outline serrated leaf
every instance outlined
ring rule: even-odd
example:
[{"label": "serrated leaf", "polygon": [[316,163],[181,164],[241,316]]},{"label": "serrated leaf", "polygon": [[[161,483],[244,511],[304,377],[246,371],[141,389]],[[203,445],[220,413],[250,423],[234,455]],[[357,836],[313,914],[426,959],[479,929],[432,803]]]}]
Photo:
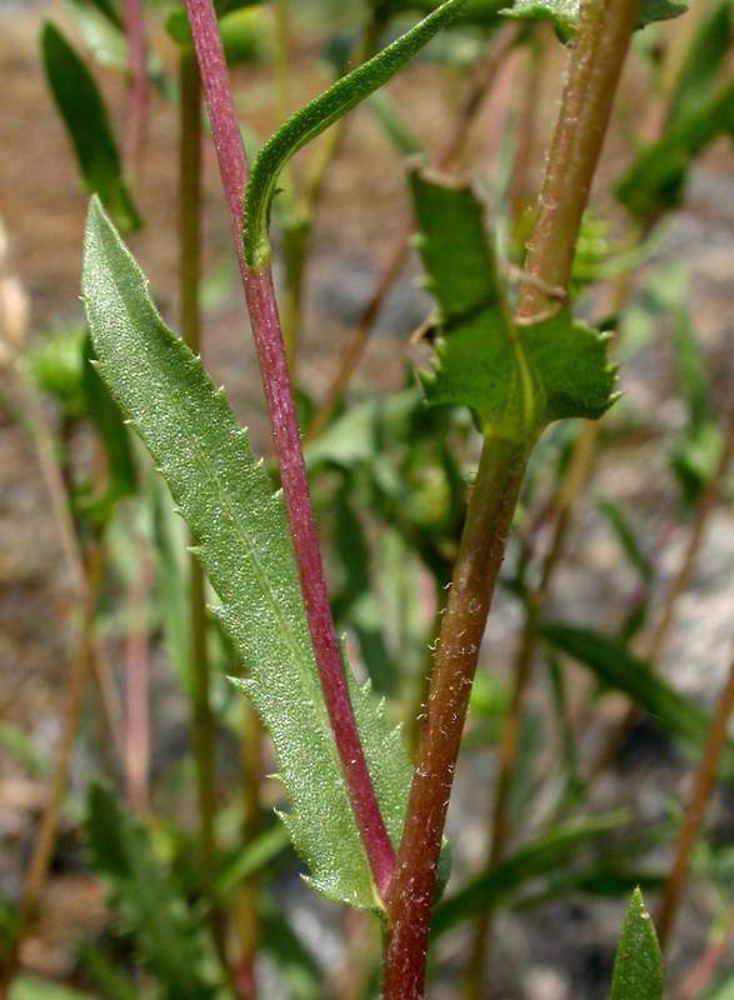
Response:
[{"label": "serrated leaf", "polygon": [[200,1000],[214,995],[215,989],[205,974],[206,952],[202,937],[183,896],[167,871],[154,853],[147,832],[101,785],[92,784],[89,789],[85,827],[92,866],[110,887],[112,907],[120,918],[124,931],[132,936],[142,961],[156,976],[165,996],[173,1000]]},{"label": "serrated leaf", "polygon": [[428,277],[427,285],[438,303],[440,335],[436,343],[436,370],[422,377],[427,400],[432,404],[469,405],[482,431],[517,440],[533,440],[549,422],[568,417],[599,418],[613,402],[615,371],[607,362],[605,337],[573,319],[567,309],[537,323],[516,325],[507,305],[490,236],[484,224],[482,204],[470,187],[415,168],[409,176],[420,234],[417,242]]},{"label": "serrated leaf", "polygon": [[640,153],[617,186],[617,196],[633,214],[641,218],[653,217],[658,212],[675,207],[682,200],[688,172],[694,160],[717,136],[734,133],[734,83],[724,86],[706,100],[680,116],[659,141],[648,146]]},{"label": "serrated leaf", "polygon": [[[198,543],[200,557],[222,604],[218,614],[237,646],[250,677],[242,683],[269,728],[292,809],[284,818],[297,850],[309,866],[311,882],[328,896],[363,907],[378,906],[363,845],[354,821],[314,661],[281,495],[273,494],[265,468],[255,458],[222,393],[216,391],[199,362],[163,324],[150,299],[145,278],[98,205],[93,200],[87,227],[83,287],[88,319],[103,378],[149,448]],[[388,831],[395,841],[401,830],[410,769],[398,731],[390,730],[370,691],[357,686],[347,668],[353,708],[369,768]]]},{"label": "serrated leaf", "polygon": [[[572,39],[578,26],[582,0],[516,0],[511,5],[500,12],[513,19],[528,20],[549,20],[563,41]],[[687,0],[642,0],[638,19],[637,28],[642,28],[653,22],[677,17],[685,13],[688,8]]]},{"label": "serrated leaf", "polygon": [[253,164],[245,195],[244,232],[245,255],[249,266],[261,271],[270,260],[270,249],[267,235],[268,215],[279,175],[286,164],[299,150],[387,82],[424,46],[459,13],[466,0],[446,0],[438,8],[390,45],[338,81],[288,119],[283,125],[263,146]]},{"label": "serrated leaf", "polygon": [[626,911],[616,955],[610,996],[610,1000],[663,1000],[663,979],[662,960],[654,926],[644,904],[642,894],[638,887],[632,894]]},{"label": "serrated leaf", "polygon": [[66,125],[85,184],[89,191],[97,194],[119,227],[126,232],[139,228],[140,219],[123,180],[121,163],[104,103],[94,79],[83,62],[55,25],[47,21],[44,27],[41,39],[44,69],[58,109]]},{"label": "serrated leaf", "polygon": [[[696,704],[679,693],[652,672],[648,664],[634,656],[622,642],[594,631],[554,621],[543,626],[543,636],[557,648],[591,670],[604,684],[623,692],[654,719],[691,749],[700,752],[705,742],[711,723],[709,715]],[[734,779],[734,740],[729,739],[720,760],[720,774],[728,780]]]}]

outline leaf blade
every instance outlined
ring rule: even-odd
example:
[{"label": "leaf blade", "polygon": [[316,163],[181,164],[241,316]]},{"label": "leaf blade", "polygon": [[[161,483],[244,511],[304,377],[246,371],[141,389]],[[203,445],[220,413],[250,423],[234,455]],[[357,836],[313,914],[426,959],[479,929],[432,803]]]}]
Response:
[{"label": "leaf blade", "polygon": [[[216,612],[236,644],[250,677],[238,683],[252,699],[270,731],[293,810],[284,817],[298,852],[309,865],[312,882],[327,896],[362,907],[379,907],[362,842],[353,817],[315,665],[281,495],[273,493],[263,464],[253,457],[245,432],[238,427],[221,391],[215,390],[198,360],[163,324],[150,299],[145,279],[97,203],[93,201],[88,220],[83,286],[89,324],[102,375],[120,406],[129,416],[154,457],[198,543],[198,553],[223,606]],[[346,670],[352,705],[378,798],[390,837],[397,839],[401,829],[410,771],[398,731],[390,729],[369,691],[359,687]]]},{"label": "leaf blade", "polygon": [[638,887],[632,894],[625,915],[615,960],[610,996],[611,1000],[661,1000],[663,993],[663,976],[661,955],[654,927],[645,907],[642,894]]}]

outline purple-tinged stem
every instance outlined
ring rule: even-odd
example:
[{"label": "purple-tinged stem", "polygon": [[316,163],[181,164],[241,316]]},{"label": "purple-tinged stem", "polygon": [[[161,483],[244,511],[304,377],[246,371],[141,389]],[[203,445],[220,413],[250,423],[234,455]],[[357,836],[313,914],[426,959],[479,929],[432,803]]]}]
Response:
[{"label": "purple-tinged stem", "polygon": [[128,109],[128,162],[137,176],[140,172],[146,139],[147,123],[147,112],[149,100],[144,14],[142,0],[124,0],[123,14],[128,50],[127,54],[130,77],[130,85]]},{"label": "purple-tinged stem", "polygon": [[242,235],[242,211],[247,174],[247,164],[236,116],[212,0],[185,0],[229,212],[235,246],[254,337],[280,474],[286,511],[317,668],[354,815],[362,837],[375,884],[380,894],[386,888],[394,868],[394,853],[379,808],[352,711],[328,601],[328,597],[315,526],[272,277],[270,269],[256,273],[246,265]]}]

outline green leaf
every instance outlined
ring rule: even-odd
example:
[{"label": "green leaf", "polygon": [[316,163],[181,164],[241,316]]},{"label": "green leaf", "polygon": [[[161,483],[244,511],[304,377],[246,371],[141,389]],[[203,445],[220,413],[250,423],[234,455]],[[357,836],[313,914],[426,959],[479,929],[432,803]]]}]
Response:
[{"label": "green leaf", "polygon": [[87,402],[83,382],[85,330],[83,327],[69,327],[49,331],[39,342],[32,347],[27,356],[31,374],[39,389],[57,400],[66,416],[78,419],[85,414]]},{"label": "green leaf", "polygon": [[118,10],[117,4],[112,0],[84,0],[87,5],[94,8],[108,20],[113,25],[118,29],[123,30],[123,22]]},{"label": "green leaf", "polygon": [[674,125],[709,99],[725,65],[725,61],[731,45],[734,26],[734,9],[730,0],[719,0],[700,25],[689,47],[670,100],[666,124],[666,129]]},{"label": "green leaf", "polygon": [[[245,434],[237,424],[221,390],[216,391],[199,362],[163,324],[150,299],[145,278],[94,200],[87,225],[83,288],[88,317],[101,374],[146,443],[199,544],[198,552],[223,605],[218,614],[236,645],[250,676],[242,684],[270,730],[292,809],[284,818],[297,850],[310,867],[311,881],[327,896],[367,908],[378,905],[360,835],[355,824],[317,674],[280,493],[274,495],[264,466],[253,457]],[[381,708],[367,689],[358,687],[347,669],[353,708],[380,806],[391,837],[396,840],[401,830],[410,771],[398,731],[389,729]]]},{"label": "green leaf", "polygon": [[[703,709],[680,694],[652,672],[649,665],[635,657],[623,643],[594,631],[562,623],[547,623],[542,630],[545,638],[558,648],[592,671],[605,684],[623,692],[661,725],[694,751],[701,751],[711,725],[711,719]],[[734,779],[734,740],[729,739],[721,758],[720,773],[729,780]]]},{"label": "green leaf", "polygon": [[367,103],[370,110],[396,152],[402,157],[408,157],[422,153],[422,146],[409,125],[400,114],[395,105],[386,92],[378,91],[369,98]]},{"label": "green leaf", "polygon": [[14,977],[8,993],[8,1000],[88,1000],[91,994],[57,984],[48,979],[33,975],[23,973]]},{"label": "green leaf", "polygon": [[94,79],[85,65],[57,28],[47,21],[42,32],[42,53],[45,72],[57,106],[70,136],[85,184],[89,191],[97,194],[122,231],[130,231],[140,227],[140,220],[123,180],[121,162],[103,101]]},{"label": "green leaf", "polygon": [[111,888],[111,906],[120,918],[124,932],[131,935],[143,962],[156,976],[166,996],[172,1000],[200,1000],[214,995],[214,987],[205,974],[206,954],[203,939],[181,894],[170,875],[154,853],[147,832],[101,785],[91,784],[89,792],[85,827],[92,866]]},{"label": "green leaf", "polygon": [[466,0],[446,0],[441,6],[405,34],[358,68],[343,77],[290,118],[262,147],[253,165],[245,196],[244,242],[246,259],[251,267],[261,271],[269,263],[270,251],[267,231],[270,206],[278,178],[285,164],[303,147],[389,80],[424,46],[459,13]]},{"label": "green leaf", "polygon": [[556,828],[492,867],[468,883],[463,889],[439,903],[434,911],[431,928],[432,935],[436,937],[476,914],[500,906],[521,886],[529,880],[556,870],[561,865],[567,862],[585,847],[614,830],[618,829],[628,821],[625,813],[616,812]]},{"label": "green leaf", "polygon": [[649,559],[640,544],[634,528],[624,507],[612,501],[604,499],[598,502],[598,509],[603,514],[631,565],[637,570],[643,581],[648,582],[652,579],[653,569]]},{"label": "green leaf", "polygon": [[[573,37],[578,25],[582,0],[516,0],[513,4],[500,12],[511,18],[523,20],[549,20],[563,41],[568,41]],[[637,27],[642,28],[653,22],[678,17],[688,9],[687,0],[642,0]]]},{"label": "green leaf", "polygon": [[663,979],[662,960],[654,926],[644,904],[642,894],[638,888],[633,892],[626,911],[616,955],[610,996],[610,1000],[663,1000]]},{"label": "green leaf", "polygon": [[224,900],[229,896],[247,879],[270,863],[282,853],[288,842],[287,832],[282,825],[277,824],[264,831],[256,838],[245,846],[223,870],[216,881],[215,890],[217,897]]},{"label": "green leaf", "polygon": [[108,519],[116,503],[121,499],[134,493],[136,489],[136,477],[128,433],[119,409],[95,369],[91,340],[88,335],[85,342],[83,379],[88,411],[104,449],[106,460],[106,482],[101,492],[92,496],[83,498],[80,507],[85,516],[100,523]]},{"label": "green leaf", "polygon": [[695,158],[719,135],[734,134],[734,83],[721,88],[708,99],[680,115],[659,141],[645,148],[633,163],[617,186],[617,196],[634,215],[644,219],[653,217],[660,212],[674,207],[682,201],[688,171]]},{"label": "green leaf", "polygon": [[455,183],[416,168],[409,175],[420,236],[417,241],[428,277],[427,284],[439,307],[440,334],[436,343],[436,369],[422,378],[428,403],[469,405],[482,431],[517,440],[533,440],[549,422],[568,417],[598,418],[613,402],[614,369],[606,362],[606,338],[573,319],[566,309],[547,319],[528,325],[514,324],[499,276],[493,246],[483,221],[483,205],[468,185]]}]

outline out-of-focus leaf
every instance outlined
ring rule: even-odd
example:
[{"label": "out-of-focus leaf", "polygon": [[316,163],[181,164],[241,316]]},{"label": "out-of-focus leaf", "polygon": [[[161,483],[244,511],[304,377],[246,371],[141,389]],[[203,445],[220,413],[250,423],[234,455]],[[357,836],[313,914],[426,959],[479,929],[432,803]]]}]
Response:
[{"label": "out-of-focus leaf", "polygon": [[500,906],[527,881],[552,871],[572,858],[586,846],[624,825],[628,819],[627,815],[617,812],[557,828],[533,842],[471,881],[460,891],[439,903],[434,912],[432,923],[432,935],[437,936],[482,911]]},{"label": "out-of-focus leaf", "polygon": [[641,546],[625,509],[620,505],[609,500],[600,500],[597,504],[599,511],[603,514],[631,565],[637,570],[644,581],[650,581],[652,574],[652,566]]},{"label": "out-of-focus leaf", "polygon": [[[257,0],[257,3],[231,4],[229,9],[219,14],[219,29],[226,60],[229,65],[254,62],[258,59],[262,46],[262,36],[259,12],[256,8],[261,1]],[[168,35],[180,46],[188,47],[193,44],[185,8],[175,8],[168,13],[165,25]]]},{"label": "out-of-focus leaf", "polygon": [[85,826],[92,866],[110,887],[112,907],[119,917],[123,931],[134,939],[136,949],[144,963],[155,975],[165,996],[173,1000],[203,1000],[216,994],[215,986],[205,974],[206,952],[201,934],[169,873],[154,854],[146,831],[101,785],[93,784],[89,791]]},{"label": "out-of-focus leaf", "polygon": [[385,91],[378,91],[369,98],[367,104],[384,133],[399,156],[407,157],[421,153],[422,146],[412,131],[408,123],[402,118],[390,97]]},{"label": "out-of-focus leaf", "polygon": [[77,955],[80,963],[89,979],[100,989],[105,1000],[140,1000],[140,993],[139,986],[128,977],[117,962],[112,959],[99,948],[89,942],[85,941],[77,948]]},{"label": "out-of-focus leaf", "polygon": [[722,441],[712,397],[711,386],[701,349],[696,336],[694,327],[687,310],[683,304],[679,303],[673,314],[673,343],[678,380],[688,413],[688,422],[682,437],[675,447],[672,458],[672,466],[681,484],[684,499],[688,504],[696,501],[712,476],[721,451]]},{"label": "out-of-focus leaf", "polygon": [[25,973],[21,973],[13,979],[8,996],[8,1000],[88,1000],[93,994],[59,985],[48,979]]},{"label": "out-of-focus leaf", "polygon": [[33,776],[41,777],[47,774],[49,770],[49,764],[39,752],[29,734],[20,725],[7,721],[0,720],[0,748],[8,755],[14,758]]},{"label": "out-of-focus leaf", "polygon": [[86,4],[100,12],[112,25],[121,30],[123,29],[123,22],[119,12],[118,4],[113,0],[83,0]]},{"label": "out-of-focus leaf", "polygon": [[44,68],[58,109],[66,125],[85,184],[89,191],[97,194],[122,231],[130,231],[139,227],[140,220],[123,179],[121,163],[105,106],[98,88],[88,69],[55,25],[47,21],[42,32],[42,48]]},{"label": "out-of-focus leaf", "polygon": [[[143,275],[95,200],[87,226],[83,287],[88,319],[103,378],[149,448],[199,545],[197,551],[223,606],[217,613],[237,647],[249,679],[235,682],[250,696],[273,737],[282,779],[293,808],[284,818],[297,850],[308,864],[313,885],[329,897],[369,909],[380,905],[350,803],[314,659],[282,498],[273,492],[266,471],[254,456],[222,393],[213,387],[198,359],[163,324],[151,300]],[[359,687],[346,667],[352,706],[389,836],[399,838],[411,770],[398,731],[389,727],[383,708],[368,688]]]},{"label": "out-of-focus leaf", "polygon": [[734,25],[734,9],[730,0],[718,0],[700,25],[692,42],[689,46],[685,61],[679,74],[671,97],[666,124],[667,129],[693,112],[710,97],[721,73],[731,44]]},{"label": "out-of-focus leaf", "polygon": [[[470,406],[483,433],[530,443],[548,423],[564,418],[581,417],[596,419],[612,404],[616,370],[607,363],[605,337],[573,319],[565,308],[551,318],[527,325],[515,325],[499,277],[493,244],[484,226],[483,207],[469,186],[452,182],[416,168],[411,173],[411,188],[420,233],[418,244],[428,278],[427,284],[439,307],[440,336],[437,342],[435,371],[422,377],[428,403]],[[448,251],[445,233],[453,234]]]},{"label": "out-of-focus leaf", "polygon": [[41,391],[56,399],[67,416],[77,418],[85,415],[87,402],[83,382],[85,330],[81,327],[69,327],[50,331],[28,352],[28,362],[31,375]]},{"label": "out-of-focus leaf", "polygon": [[638,888],[633,892],[626,911],[615,960],[610,996],[610,1000],[663,1000],[663,975],[661,955],[654,926],[644,904],[642,894]]},{"label": "out-of-focus leaf", "polygon": [[[711,724],[710,718],[704,710],[680,694],[652,672],[648,665],[637,658],[618,640],[591,630],[555,622],[544,625],[543,634],[554,646],[591,670],[603,683],[628,695],[637,705],[694,751],[701,751]],[[734,779],[734,740],[729,740],[721,756],[720,773],[728,780]]]},{"label": "out-of-focus leaf", "polygon": [[[578,26],[581,6],[581,0],[516,0],[513,4],[500,12],[507,16],[523,20],[549,20],[564,41],[571,39],[574,35]],[[637,27],[642,28],[650,23],[680,16],[687,10],[688,5],[686,0],[642,0]]]},{"label": "out-of-focus leaf", "polygon": [[734,84],[727,84],[708,99],[680,116],[659,141],[646,148],[640,153],[617,186],[617,196],[635,216],[645,219],[654,217],[658,212],[675,207],[682,199],[689,168],[696,157],[719,135],[734,133]]},{"label": "out-of-focus leaf", "polygon": [[98,64],[124,73],[127,69],[128,64],[126,39],[122,25],[117,25],[100,12],[96,5],[85,0],[65,0],[65,6],[86,48]]},{"label": "out-of-focus leaf", "polygon": [[287,922],[282,910],[269,894],[262,894],[260,906],[260,917],[262,929],[262,946],[274,959],[278,972],[287,988],[287,996],[293,1000],[320,1000],[324,996],[322,974],[315,958]]},{"label": "out-of-focus leaf", "polygon": [[288,833],[284,826],[276,824],[263,832],[253,841],[240,850],[230,863],[224,867],[216,882],[215,891],[218,898],[225,899],[245,880],[266,866],[281,854],[289,843]]}]

